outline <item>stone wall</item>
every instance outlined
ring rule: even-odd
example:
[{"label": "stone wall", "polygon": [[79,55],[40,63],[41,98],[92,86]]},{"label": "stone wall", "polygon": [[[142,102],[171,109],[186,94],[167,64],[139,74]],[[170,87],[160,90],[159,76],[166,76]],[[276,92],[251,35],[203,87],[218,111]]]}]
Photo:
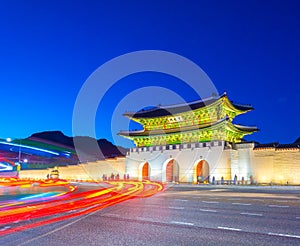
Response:
[{"label": "stone wall", "polygon": [[[119,174],[122,179],[125,172],[125,158],[121,157],[122,158],[116,158],[98,161],[96,162],[91,162],[83,164],[75,165],[71,165],[64,167],[58,167],[59,172],[59,176],[61,179],[76,180],[102,180],[103,173],[109,176],[114,172],[114,175]],[[49,169],[45,170],[20,170],[20,178],[46,179],[47,175],[54,169]]]},{"label": "stone wall", "polygon": [[249,163],[249,168],[250,172],[253,176],[254,182],[258,183],[277,184],[285,185],[286,184],[300,184],[300,151],[296,149],[285,149],[265,148],[267,149],[250,150],[251,156],[254,156]]},{"label": "stone wall", "polygon": [[[108,176],[112,173],[119,174],[122,179],[125,172],[129,174],[131,179],[142,179],[142,168],[145,162],[148,162],[150,166],[150,179],[166,182],[166,167],[169,161],[174,159],[178,165],[179,169],[179,182],[195,183],[197,180],[195,168],[199,161],[206,160],[209,166],[210,182],[213,177],[217,180],[221,180],[222,176],[225,180],[232,180],[236,174],[240,182],[244,178],[245,183],[249,183],[278,184],[300,184],[300,151],[296,149],[277,149],[273,148],[259,149],[254,149],[254,143],[238,144],[230,148],[224,148],[224,142],[217,142],[209,145],[197,147],[192,144],[188,146],[184,144],[180,147],[176,145],[168,149],[164,146],[157,150],[148,150],[140,148],[129,152],[126,158],[118,158],[65,167],[59,167],[60,178],[72,180],[102,180],[103,173]],[[46,170],[21,170],[20,175],[21,178],[45,179],[52,169]]]}]

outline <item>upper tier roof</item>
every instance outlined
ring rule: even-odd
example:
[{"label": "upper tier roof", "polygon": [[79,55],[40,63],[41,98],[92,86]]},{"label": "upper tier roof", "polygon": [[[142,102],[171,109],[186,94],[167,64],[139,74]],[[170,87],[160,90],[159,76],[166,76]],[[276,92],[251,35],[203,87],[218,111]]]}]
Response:
[{"label": "upper tier roof", "polygon": [[121,131],[117,134],[123,136],[132,136],[136,137],[141,136],[145,136],[167,134],[174,133],[191,131],[201,129],[211,128],[215,126],[217,126],[223,123],[227,123],[237,130],[239,131],[248,132],[250,133],[258,131],[258,128],[254,126],[244,126],[233,124],[230,122],[228,117],[225,118],[220,120],[212,124],[210,123],[205,123],[207,124],[188,126],[179,128],[160,130],[152,130],[150,131],[146,130],[126,131]]},{"label": "upper tier roof", "polygon": [[[192,102],[172,105],[166,106],[158,106],[153,108],[147,109],[143,109],[137,112],[127,112],[122,115],[132,118],[151,118],[160,117],[177,114],[184,112],[201,108],[208,106],[224,97],[228,98],[226,93],[225,93],[220,96],[214,96],[201,100],[194,101]],[[253,107],[251,105],[247,105],[237,104],[230,101],[230,102],[235,109],[242,111],[246,111],[253,110]]]}]

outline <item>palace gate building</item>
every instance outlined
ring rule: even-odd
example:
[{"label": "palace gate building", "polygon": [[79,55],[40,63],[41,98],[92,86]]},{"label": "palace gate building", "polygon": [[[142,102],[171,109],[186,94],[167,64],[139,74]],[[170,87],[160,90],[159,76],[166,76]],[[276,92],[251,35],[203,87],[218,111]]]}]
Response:
[{"label": "palace gate building", "polygon": [[244,126],[233,123],[235,117],[253,110],[252,106],[233,103],[228,97],[226,93],[220,96],[215,96],[202,100],[184,104],[165,106],[160,106],[135,112],[127,112],[123,115],[143,126],[143,130],[127,131],[119,131],[120,135],[133,141],[137,147],[129,149],[126,158],[126,172],[131,174],[131,178],[155,180],[165,182],[182,182],[195,183],[199,181],[206,183],[211,182],[222,183],[236,178],[239,183],[267,183],[290,184],[300,184],[300,144],[296,143],[292,144],[259,144],[243,141],[244,136],[259,131],[256,126]]},{"label": "palace gate building", "polygon": [[[133,113],[125,113],[124,115],[137,122],[143,126],[143,130],[137,131],[121,131],[119,134],[134,141],[136,148],[131,148],[126,157],[126,170],[138,179],[148,179],[166,182],[178,181],[183,182],[198,182],[196,181],[208,182],[212,180],[231,180],[233,176],[238,175],[245,180],[250,179],[251,174],[248,169],[248,165],[240,166],[238,160],[247,159],[248,151],[241,151],[239,158],[236,158],[236,144],[241,142],[243,137],[258,130],[257,127],[253,127],[238,125],[233,123],[233,119],[237,116],[245,113],[253,109],[251,105],[242,105],[231,102],[225,92],[222,96],[214,96],[201,101],[197,101],[186,104],[158,107]],[[249,145],[242,145],[245,149]]]}]

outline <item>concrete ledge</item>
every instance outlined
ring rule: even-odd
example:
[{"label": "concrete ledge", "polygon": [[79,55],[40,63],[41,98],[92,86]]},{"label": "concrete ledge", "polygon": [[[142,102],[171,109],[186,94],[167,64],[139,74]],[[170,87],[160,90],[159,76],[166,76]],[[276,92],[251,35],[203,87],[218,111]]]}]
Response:
[{"label": "concrete ledge", "polygon": [[178,184],[174,183],[175,184],[166,184],[166,187],[174,187],[172,186],[179,187],[188,187],[213,189],[217,188],[240,189],[272,189],[291,190],[299,190],[300,193],[300,185],[221,185],[201,184],[190,184],[186,183],[182,184]]}]

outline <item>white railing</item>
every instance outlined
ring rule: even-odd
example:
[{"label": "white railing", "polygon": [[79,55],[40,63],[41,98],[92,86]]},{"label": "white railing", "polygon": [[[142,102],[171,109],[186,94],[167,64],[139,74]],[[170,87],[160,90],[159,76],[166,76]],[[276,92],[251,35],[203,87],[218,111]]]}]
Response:
[{"label": "white railing", "polygon": [[130,148],[130,150],[129,154],[131,153],[150,152],[157,151],[176,150],[188,149],[203,148],[207,148],[218,146],[222,146],[224,141],[211,141],[211,142],[191,143],[176,144],[170,145],[159,145],[146,147]]}]

